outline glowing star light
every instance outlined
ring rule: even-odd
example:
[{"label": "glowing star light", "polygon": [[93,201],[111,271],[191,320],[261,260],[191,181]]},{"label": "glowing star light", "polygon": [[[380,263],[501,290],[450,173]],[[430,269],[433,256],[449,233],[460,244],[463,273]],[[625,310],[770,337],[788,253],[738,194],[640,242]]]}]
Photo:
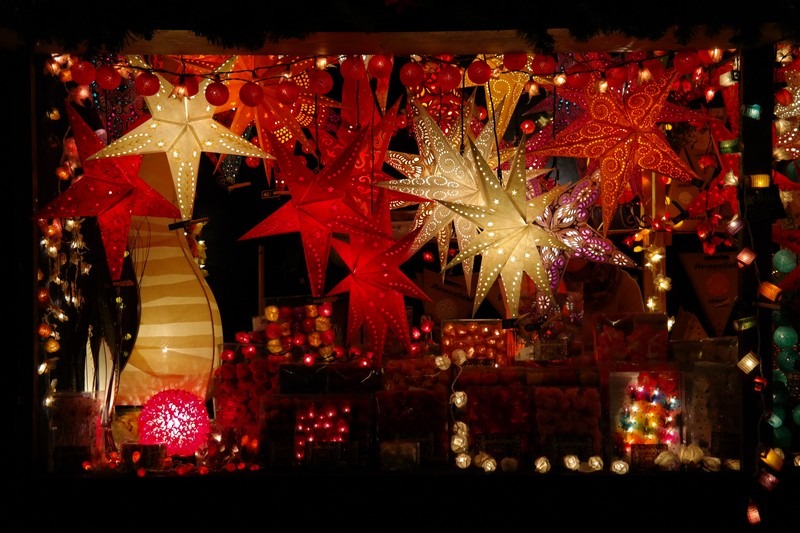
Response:
[{"label": "glowing star light", "polygon": [[89,156],[104,147],[104,142],[89,126],[69,102],[66,107],[84,173],[74,181],[69,188],[36,213],[36,218],[96,216],[98,222],[109,268],[113,280],[120,280],[125,254],[128,247],[129,232],[132,216],[151,216],[177,218],[181,215],[177,208],[138,176],[142,155],[115,158],[111,160],[90,160]]},{"label": "glowing star light", "polygon": [[525,141],[518,146],[505,187],[499,180],[471,141],[470,148],[477,164],[486,200],[486,206],[465,205],[461,203],[441,202],[446,206],[477,225],[482,230],[468,247],[460,251],[449,264],[448,268],[476,255],[481,255],[481,263],[473,310],[474,314],[499,276],[506,309],[506,318],[517,318],[523,277],[526,273],[536,285],[537,297],[541,294],[552,300],[552,293],[550,280],[540,254],[540,247],[561,248],[566,247],[550,232],[538,220],[552,202],[565,190],[566,186],[557,186],[543,194],[526,201],[526,171],[524,163]]},{"label": "glowing star light", "polygon": [[348,343],[357,343],[359,332],[363,325],[366,343],[377,353],[382,355],[388,334],[390,330],[409,354],[411,351],[410,331],[404,301],[405,296],[430,301],[429,297],[404,274],[399,267],[410,257],[409,250],[415,236],[412,232],[397,241],[387,237],[364,238],[358,235],[351,239],[351,245],[339,240],[333,240],[333,247],[348,267],[350,274],[328,293],[332,295],[349,292]]},{"label": "glowing star light", "polygon": [[672,73],[636,87],[624,98],[614,91],[601,92],[595,84],[588,84],[585,97],[586,110],[551,141],[541,148],[533,150],[534,154],[566,157],[598,159],[601,173],[601,193],[603,232],[607,233],[622,196],[628,183],[636,194],[641,194],[641,171],[647,170],[678,180],[687,181],[698,177],[675,152],[657,125],[676,73]]},{"label": "glowing star light", "polygon": [[[170,96],[174,87],[160,74],[156,73],[160,82],[160,90],[154,95],[143,98],[152,117],[90,157],[94,159],[131,155],[166,154],[177,195],[178,206],[184,219],[191,218],[194,202],[199,164],[202,152],[211,152],[249,157],[272,158],[269,154],[227,128],[213,118],[216,108],[207,102],[204,95],[206,87],[213,78],[203,78],[199,85],[199,91],[194,97],[176,98]],[[149,68],[141,56],[130,56],[128,60],[133,67]],[[219,71],[230,70],[234,62],[235,56],[219,66]]]},{"label": "glowing star light", "polygon": [[[442,131],[424,107],[412,101],[414,131],[420,156],[391,152],[387,153],[389,165],[404,173],[407,178],[375,184],[404,195],[417,197],[420,202],[414,225],[419,228],[413,249],[417,250],[435,237],[439,245],[440,262],[445,267],[451,235],[454,229],[459,249],[467,249],[479,230],[474,222],[448,207],[444,202],[455,202],[466,205],[485,205],[481,180],[475,159],[471,153],[462,155],[452,142]],[[485,161],[489,159],[494,143],[494,127],[491,117],[474,142],[476,155]],[[467,290],[471,290],[472,284],[473,259],[469,257],[462,264]]]}]

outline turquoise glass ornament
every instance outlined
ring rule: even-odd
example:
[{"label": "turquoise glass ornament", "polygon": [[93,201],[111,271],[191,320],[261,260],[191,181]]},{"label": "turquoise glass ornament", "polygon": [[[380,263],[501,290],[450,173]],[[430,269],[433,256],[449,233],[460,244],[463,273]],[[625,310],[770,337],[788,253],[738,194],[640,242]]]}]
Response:
[{"label": "turquoise glass ornament", "polygon": [[773,381],[772,388],[773,402],[776,404],[780,403],[784,403],[789,400],[790,395],[788,386],[786,383],[779,381]]},{"label": "turquoise glass ornament", "polygon": [[778,326],[773,333],[773,340],[778,347],[782,349],[787,349],[797,344],[798,338],[798,333],[792,326]]},{"label": "turquoise glass ornament", "polygon": [[792,434],[792,430],[785,425],[773,429],[774,444],[783,450],[787,450],[791,448]]},{"label": "turquoise glass ornament", "polygon": [[798,406],[795,406],[792,412],[792,417],[795,423],[799,426],[800,426],[800,404],[796,405]]},{"label": "turquoise glass ornament", "polygon": [[790,272],[797,267],[797,254],[787,249],[780,249],[772,256],[772,266],[778,271],[785,274]]},{"label": "turquoise glass ornament", "polygon": [[796,351],[792,349],[788,349],[786,350],[781,350],[776,357],[776,362],[781,370],[785,372],[792,372],[798,370],[798,361],[800,361],[800,354]]}]

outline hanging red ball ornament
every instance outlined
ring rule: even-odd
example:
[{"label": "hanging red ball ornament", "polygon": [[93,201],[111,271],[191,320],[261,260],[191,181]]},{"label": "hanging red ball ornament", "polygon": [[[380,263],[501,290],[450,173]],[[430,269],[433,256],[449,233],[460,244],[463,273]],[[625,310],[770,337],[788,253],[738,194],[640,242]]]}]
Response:
[{"label": "hanging red ball ornament", "polygon": [[486,61],[481,59],[476,59],[467,67],[467,76],[472,82],[478,85],[482,85],[488,82],[492,74],[492,69]]},{"label": "hanging red ball ornament", "polygon": [[243,104],[250,107],[254,107],[259,105],[263,99],[263,88],[257,83],[253,81],[247,81],[239,88],[239,97],[242,103]]},{"label": "hanging red ball ornament", "polygon": [[528,55],[525,53],[506,53],[503,57],[503,64],[506,69],[510,71],[519,71],[524,70],[527,64],[528,60]]},{"label": "hanging red ball ornament", "polygon": [[249,333],[242,331],[235,333],[235,339],[238,343],[242,344],[246,344],[251,342],[251,338],[249,334]]},{"label": "hanging red ball ornament", "polygon": [[118,88],[121,82],[121,75],[112,65],[102,65],[96,69],[96,75],[95,80],[99,88],[110,91]]},{"label": "hanging red ball ornament", "polygon": [[579,65],[566,71],[566,85],[571,88],[576,89],[582,89],[592,80],[592,74]]},{"label": "hanging red ball ornament", "polygon": [[253,156],[249,156],[245,158],[245,164],[250,168],[256,168],[260,165],[261,161],[261,159],[257,157]]},{"label": "hanging red ball ornament", "polygon": [[775,101],[779,104],[783,106],[788,106],[792,103],[793,99],[793,93],[786,88],[782,88],[775,92]]},{"label": "hanging red ball ornament", "polygon": [[359,55],[354,56],[349,56],[340,64],[340,71],[343,78],[350,80],[359,80],[365,77],[367,70],[363,58]]},{"label": "hanging red ball ornament", "polygon": [[402,66],[399,71],[399,77],[402,84],[407,88],[415,88],[421,85],[424,80],[424,69],[418,62],[409,62]]},{"label": "hanging red ball ornament", "polygon": [[230,95],[228,87],[222,81],[214,81],[209,83],[204,92],[205,97],[209,104],[216,106],[223,106],[228,100]]},{"label": "hanging red ball ornament", "polygon": [[320,95],[328,94],[332,90],[334,83],[332,76],[327,70],[317,69],[313,69],[308,72],[309,82],[309,89],[313,94]]},{"label": "hanging red ball ornament", "polygon": [[72,80],[79,85],[88,85],[94,82],[96,77],[96,69],[90,61],[84,60],[80,60],[71,67]]},{"label": "hanging red ball ornament", "polygon": [[294,81],[286,80],[278,84],[276,91],[276,97],[279,102],[287,106],[295,103],[298,99],[300,95],[300,88]]},{"label": "hanging red ball ornament", "polygon": [[700,62],[697,53],[693,51],[677,51],[673,59],[674,68],[681,74],[687,74],[692,72],[699,66]]},{"label": "hanging red ball ornament", "polygon": [[557,64],[556,60],[552,55],[546,54],[536,54],[533,58],[530,68],[531,73],[538,75],[550,75],[555,72]]},{"label": "hanging red ball ornament", "polygon": [[445,64],[440,68],[439,75],[439,87],[442,93],[451,92],[461,85],[462,80],[461,71],[455,64]]},{"label": "hanging red ball ornament", "polygon": [[373,55],[369,61],[367,69],[370,75],[374,78],[384,78],[390,76],[393,66],[392,56],[382,55]]},{"label": "hanging red ball ornament", "polygon": [[137,93],[142,96],[152,96],[159,92],[160,86],[160,81],[157,75],[148,71],[142,71],[136,78],[134,82],[134,87]]},{"label": "hanging red ball ornament", "polygon": [[628,81],[627,76],[627,72],[624,66],[616,66],[608,68],[605,72],[605,76],[606,80],[611,87],[620,88]]},{"label": "hanging red ball ornament", "polygon": [[647,69],[650,73],[653,79],[657,79],[663,76],[666,72],[666,68],[663,61],[657,58],[652,58],[642,62],[642,67]]},{"label": "hanging red ball ornament", "polygon": [[523,133],[527,135],[531,134],[535,131],[536,125],[534,121],[530,119],[525,119],[520,124],[520,128]]}]

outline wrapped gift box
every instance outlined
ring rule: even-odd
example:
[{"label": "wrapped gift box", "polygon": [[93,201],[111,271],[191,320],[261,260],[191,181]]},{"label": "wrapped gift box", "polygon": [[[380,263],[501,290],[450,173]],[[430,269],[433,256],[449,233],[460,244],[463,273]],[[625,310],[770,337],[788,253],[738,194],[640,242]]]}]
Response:
[{"label": "wrapped gift box", "polygon": [[684,394],[685,399],[683,423],[683,436],[685,444],[697,444],[707,455],[725,459],[741,459],[743,440],[743,419],[742,373],[736,365],[738,358],[738,338],[729,336],[703,339],[698,341],[685,341],[670,343],[671,352],[683,372]]},{"label": "wrapped gift box", "polygon": [[668,317],[662,313],[615,313],[613,314],[602,314],[594,316],[594,331],[595,359],[599,365],[646,365],[650,363],[668,360],[669,348]]},{"label": "wrapped gift box", "polygon": [[442,321],[441,332],[441,354],[457,360],[452,353],[457,350],[463,350],[467,362],[471,364],[500,365],[504,366],[514,359],[514,352],[516,345],[514,338],[515,330],[511,328],[505,328],[502,320],[486,319],[469,319],[465,320],[448,320]]},{"label": "wrapped gift box", "polygon": [[531,417],[532,397],[532,388],[519,382],[515,382],[501,386],[473,385],[464,385],[456,389],[466,393],[468,398],[465,407],[458,409],[457,418],[468,426],[469,432],[470,449],[476,453],[483,452],[495,458],[498,463],[505,458],[512,458],[523,464],[530,464],[530,446],[533,421]]},{"label": "wrapped gift box", "polygon": [[534,388],[533,398],[536,439],[533,452],[538,456],[543,455],[549,458],[552,464],[562,464],[563,456],[576,455],[583,460],[595,455],[603,455],[603,443],[601,427],[601,396],[598,387],[563,387],[544,386]]},{"label": "wrapped gift box", "polygon": [[663,450],[677,452],[681,442],[683,414],[683,387],[682,372],[670,369],[650,370],[615,372],[609,373],[608,410],[610,418],[609,430],[610,434],[608,452],[612,459],[620,458],[629,462],[632,468],[653,468],[655,459]]},{"label": "wrapped gift box", "polygon": [[[416,444],[417,464],[426,465],[445,464],[448,458],[448,439],[449,399],[447,395],[432,391],[431,390],[380,391],[375,394],[375,405],[376,435],[381,446],[382,464],[384,453],[394,458],[401,457],[408,459],[409,444]],[[397,470],[398,466],[383,465]]]},{"label": "wrapped gift box", "polygon": [[374,410],[371,394],[346,395],[334,394],[311,396],[276,394],[263,401],[261,412],[261,447],[266,465],[277,467],[358,467],[369,466],[371,461],[371,446],[374,436]]}]

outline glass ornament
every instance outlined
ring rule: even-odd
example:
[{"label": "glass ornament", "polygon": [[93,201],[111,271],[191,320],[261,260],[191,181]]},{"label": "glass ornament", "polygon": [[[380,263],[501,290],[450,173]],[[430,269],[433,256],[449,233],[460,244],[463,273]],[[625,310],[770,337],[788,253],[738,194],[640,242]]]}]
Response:
[{"label": "glass ornament", "polygon": [[797,254],[787,249],[780,249],[772,256],[772,264],[775,269],[782,273],[789,273],[797,267]]},{"label": "glass ornament", "polygon": [[783,449],[787,449],[791,448],[793,433],[791,429],[784,424],[779,427],[773,428],[773,441],[775,446],[779,447]]},{"label": "glass ornament", "polygon": [[786,349],[796,345],[798,340],[798,333],[792,326],[778,326],[773,333],[773,339],[776,345],[782,349]]},{"label": "glass ornament", "polygon": [[794,349],[789,349],[785,350],[781,350],[776,357],[776,361],[780,369],[786,372],[792,372],[797,370],[798,361],[800,360],[800,356]]}]

